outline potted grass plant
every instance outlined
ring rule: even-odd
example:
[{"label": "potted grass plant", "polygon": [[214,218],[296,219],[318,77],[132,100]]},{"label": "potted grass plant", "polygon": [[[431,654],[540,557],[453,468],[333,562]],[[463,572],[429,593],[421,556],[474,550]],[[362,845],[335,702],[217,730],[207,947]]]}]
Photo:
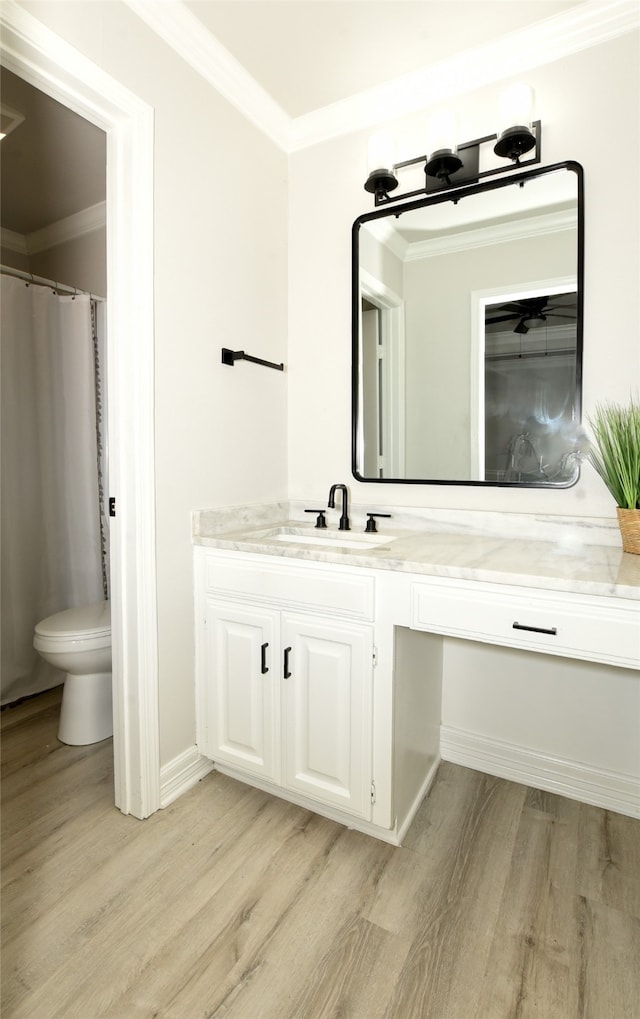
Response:
[{"label": "potted grass plant", "polygon": [[615,500],[624,551],[640,555],[640,403],[636,397],[625,406],[614,403],[598,404],[589,420],[593,436],[588,458]]}]

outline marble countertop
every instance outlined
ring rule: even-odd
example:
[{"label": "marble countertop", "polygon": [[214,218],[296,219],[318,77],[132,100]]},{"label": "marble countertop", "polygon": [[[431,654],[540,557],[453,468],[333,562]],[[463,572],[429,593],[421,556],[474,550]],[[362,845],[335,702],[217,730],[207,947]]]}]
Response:
[{"label": "marble countertop", "polygon": [[[458,523],[448,531],[443,521],[412,521],[413,527],[395,526],[395,521],[378,521],[379,534],[364,535],[364,517],[352,523],[352,533],[338,532],[336,520],[325,531],[314,528],[314,520],[278,515],[290,508],[286,503],[273,507],[232,507],[195,513],[193,519],[193,542],[198,545],[310,562],[317,562],[399,572],[601,596],[640,600],[640,556],[624,553],[617,544],[587,544],[579,526],[542,527],[532,531],[536,537],[479,533]],[[376,547],[345,548],[330,544],[333,540],[352,536],[357,541],[391,539]],[[307,544],[293,540],[284,541],[277,535],[288,529],[295,532],[288,537],[310,537],[323,543]],[[553,540],[541,540],[538,531],[553,534]]]}]

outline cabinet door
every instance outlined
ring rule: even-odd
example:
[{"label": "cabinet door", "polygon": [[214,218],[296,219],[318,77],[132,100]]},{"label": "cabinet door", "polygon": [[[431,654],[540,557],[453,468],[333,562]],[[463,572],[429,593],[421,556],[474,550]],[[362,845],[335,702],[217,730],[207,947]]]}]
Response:
[{"label": "cabinet door", "polygon": [[315,617],[306,618],[287,615],[282,619],[282,640],[290,675],[282,679],[284,786],[363,817],[371,817],[371,747],[372,663],[373,643],[372,628]]},{"label": "cabinet door", "polygon": [[210,686],[209,693],[207,753],[213,760],[227,763],[250,773],[277,781],[279,726],[278,685],[279,681],[278,614],[267,610],[207,599],[206,608],[206,680]]}]

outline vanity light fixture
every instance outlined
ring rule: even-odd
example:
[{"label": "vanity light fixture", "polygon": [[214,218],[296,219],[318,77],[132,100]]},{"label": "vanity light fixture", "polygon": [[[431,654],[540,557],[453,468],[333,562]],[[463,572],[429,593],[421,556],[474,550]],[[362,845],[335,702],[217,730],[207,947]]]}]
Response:
[{"label": "vanity light fixture", "polygon": [[381,131],[371,136],[368,143],[367,163],[368,167],[368,176],[364,186],[367,191],[375,195],[377,205],[379,197],[381,199],[398,186],[398,180],[393,170],[394,148],[393,139],[389,133]]},{"label": "vanity light fixture", "polygon": [[[500,132],[458,144],[454,115],[444,111],[433,115],[427,128],[431,146],[428,154],[393,163],[393,143],[388,135],[373,135],[369,143],[369,175],[364,186],[367,191],[374,194],[376,206],[473,183],[483,178],[541,163],[541,120],[532,121],[533,91],[528,85],[511,86],[500,96]],[[424,163],[425,187],[398,195],[390,195],[398,186],[398,170]],[[481,147],[493,143],[494,154],[500,158],[509,160],[510,165],[504,165],[484,170],[479,169]],[[522,162],[521,157],[530,151],[532,155]]]}]

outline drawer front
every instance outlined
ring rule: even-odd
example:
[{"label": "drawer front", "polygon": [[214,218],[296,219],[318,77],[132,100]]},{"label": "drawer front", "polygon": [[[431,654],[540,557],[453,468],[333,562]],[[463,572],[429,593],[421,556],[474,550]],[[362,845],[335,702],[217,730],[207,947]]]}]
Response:
[{"label": "drawer front", "polygon": [[640,669],[640,608],[627,603],[612,606],[600,599],[568,595],[564,598],[536,591],[523,594],[517,589],[496,589],[491,585],[454,585],[437,582],[430,583],[413,583],[411,593],[411,627],[491,643]]},{"label": "drawer front", "polygon": [[295,608],[320,609],[326,614],[369,621],[373,619],[375,579],[371,576],[340,572],[336,570],[320,570],[313,566],[287,566],[270,562],[268,558],[236,561],[209,553],[205,555],[205,591],[265,603],[272,603],[279,608]]}]

